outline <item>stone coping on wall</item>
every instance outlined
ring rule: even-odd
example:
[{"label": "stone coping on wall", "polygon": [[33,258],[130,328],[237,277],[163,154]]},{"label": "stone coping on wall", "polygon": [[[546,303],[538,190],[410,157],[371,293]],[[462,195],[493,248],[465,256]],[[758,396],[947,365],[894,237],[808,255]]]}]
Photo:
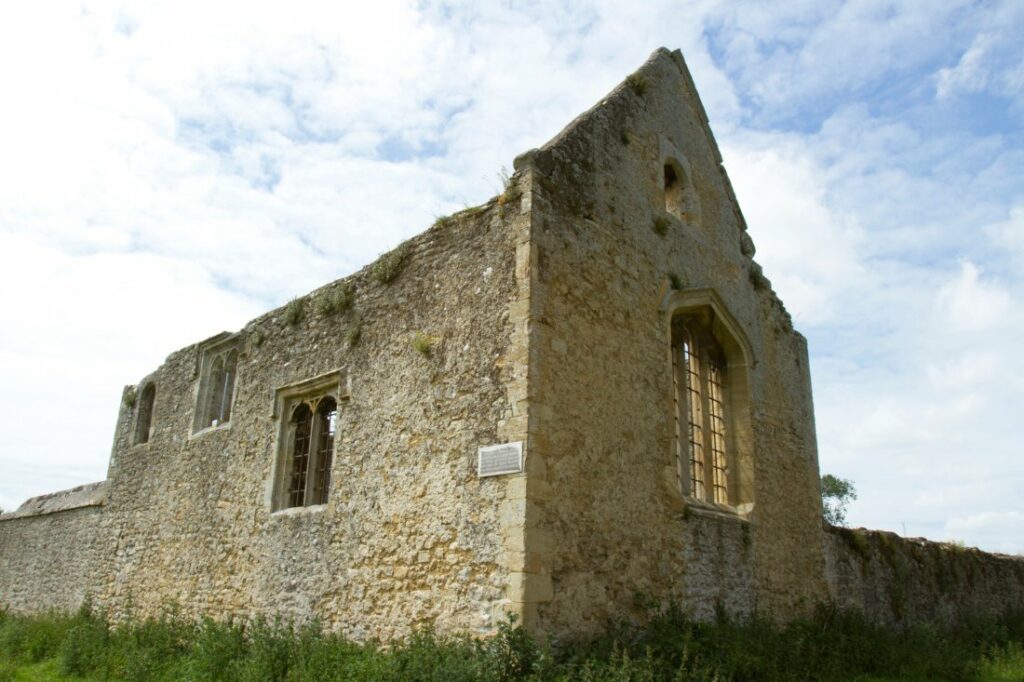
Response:
[{"label": "stone coping on wall", "polygon": [[965,546],[954,541],[938,541],[922,537],[905,537],[891,531],[863,528],[865,527],[851,528],[823,523],[825,530],[833,536],[844,540],[855,553],[863,555],[866,546],[859,543],[858,538],[882,542],[897,543],[909,549],[914,548],[925,550],[939,550],[948,552],[950,556],[971,557],[1012,562],[1008,565],[1017,565],[1024,569],[1024,555],[1013,555],[986,551],[973,547]]},{"label": "stone coping on wall", "polygon": [[86,507],[97,506],[102,506],[107,502],[108,488],[108,481],[104,480],[30,498],[14,511],[0,515],[0,520],[4,521],[19,518],[37,516]]}]

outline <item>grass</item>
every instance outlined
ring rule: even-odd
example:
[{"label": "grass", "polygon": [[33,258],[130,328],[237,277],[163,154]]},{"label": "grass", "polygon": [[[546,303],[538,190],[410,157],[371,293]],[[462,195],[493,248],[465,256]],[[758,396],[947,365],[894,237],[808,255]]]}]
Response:
[{"label": "grass", "polygon": [[388,284],[396,278],[403,268],[409,252],[409,248],[407,244],[403,243],[391,251],[382,255],[371,265],[371,273],[376,280],[382,284]]},{"label": "grass", "polygon": [[822,607],[813,618],[780,627],[760,618],[741,623],[722,618],[716,623],[695,623],[673,608],[656,616],[643,628],[612,624],[599,638],[540,645],[513,623],[503,624],[494,638],[480,639],[421,631],[391,646],[351,642],[312,623],[299,626],[279,621],[256,620],[250,623],[187,620],[170,609],[161,617],[111,627],[102,614],[85,606],[75,614],[51,613],[30,618],[0,612],[0,682],[19,680],[200,680],[289,682],[345,680],[418,681],[554,681],[585,680],[594,682],[676,680],[735,681],[786,680],[1024,680],[1024,612],[998,619],[976,620],[950,628],[918,627],[895,632],[869,623],[856,614]]},{"label": "grass", "polygon": [[296,326],[302,319],[304,311],[303,301],[295,297],[284,306],[284,321],[290,326]]}]

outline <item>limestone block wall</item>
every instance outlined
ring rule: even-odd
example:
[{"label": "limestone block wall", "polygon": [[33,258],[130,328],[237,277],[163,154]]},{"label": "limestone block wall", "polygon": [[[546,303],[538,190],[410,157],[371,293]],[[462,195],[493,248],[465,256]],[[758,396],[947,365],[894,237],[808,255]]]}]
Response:
[{"label": "limestone block wall", "polygon": [[897,626],[916,623],[949,623],[966,618],[992,616],[1024,609],[1024,558],[984,553],[975,549],[928,541],[921,538],[903,538],[893,533],[861,529],[827,528],[823,535],[830,597],[837,606],[859,610],[876,622]]},{"label": "limestone block wall", "polygon": [[73,610],[79,607],[87,595],[94,594],[102,579],[102,560],[110,545],[100,522],[105,500],[105,484],[100,483],[30,499],[15,512],[0,515],[0,608],[23,613],[50,610]]},{"label": "limestone block wall", "polygon": [[[127,399],[119,417],[110,470],[110,499],[102,523],[111,540],[95,588],[97,600],[116,616],[153,614],[172,601],[186,614],[246,617],[262,614],[301,620],[315,617],[350,636],[390,638],[430,623],[442,630],[488,632],[510,607],[509,545],[521,544],[522,523],[506,502],[515,497],[514,477],[478,479],[475,467],[478,446],[526,439],[525,419],[516,403],[526,378],[525,321],[516,318],[515,305],[524,288],[517,279],[516,246],[522,239],[521,193],[511,201],[497,201],[444,221],[407,243],[404,262],[394,280],[381,283],[372,267],[300,298],[298,320],[283,307],[256,319],[239,332],[239,355],[232,415],[227,425],[192,433],[199,380],[199,344],[174,353],[144,381],[156,384],[150,442],[133,445],[138,406]],[[330,496],[326,506],[273,511],[269,498],[281,416],[273,414],[277,389],[340,369],[350,393],[341,403]],[[343,313],[321,313],[318,300],[340,286],[354,286],[354,305]],[[430,340],[428,353],[413,342],[418,337]]]},{"label": "limestone block wall", "polygon": [[[699,615],[710,615],[718,604],[739,615],[757,608],[786,615],[800,613],[825,595],[815,441],[805,343],[751,258],[753,250],[681,56],[661,50],[633,76],[544,147],[517,159],[517,168],[532,175],[534,266],[531,297],[532,345],[538,352],[530,374],[530,432],[534,435],[528,469],[535,533],[531,560],[535,617],[541,629],[553,632],[597,630],[610,618],[630,615],[638,592],[662,601],[675,601]],[[743,514],[718,514],[683,503],[672,444],[672,383],[669,324],[662,306],[675,290],[714,290],[748,339],[754,356],[743,398],[749,415],[747,496],[754,502]],[[667,213],[662,174],[667,153],[688,167],[691,195],[684,219]]]}]

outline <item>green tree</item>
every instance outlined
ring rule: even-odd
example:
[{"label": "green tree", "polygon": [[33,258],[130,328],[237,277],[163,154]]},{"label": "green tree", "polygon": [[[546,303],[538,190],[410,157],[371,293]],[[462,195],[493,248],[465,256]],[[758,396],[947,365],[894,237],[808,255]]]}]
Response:
[{"label": "green tree", "polygon": [[852,481],[834,476],[830,474],[826,474],[821,477],[821,491],[823,507],[823,515],[825,520],[832,525],[845,526],[846,522],[847,505],[852,501],[857,499],[856,489]]}]

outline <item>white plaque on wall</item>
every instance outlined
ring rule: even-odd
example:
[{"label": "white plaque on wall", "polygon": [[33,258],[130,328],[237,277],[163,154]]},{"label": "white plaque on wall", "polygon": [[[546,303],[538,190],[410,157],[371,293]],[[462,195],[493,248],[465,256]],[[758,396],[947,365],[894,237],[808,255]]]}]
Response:
[{"label": "white plaque on wall", "polygon": [[523,472],[523,442],[516,442],[480,447],[478,451],[478,477],[484,477],[519,473]]}]

